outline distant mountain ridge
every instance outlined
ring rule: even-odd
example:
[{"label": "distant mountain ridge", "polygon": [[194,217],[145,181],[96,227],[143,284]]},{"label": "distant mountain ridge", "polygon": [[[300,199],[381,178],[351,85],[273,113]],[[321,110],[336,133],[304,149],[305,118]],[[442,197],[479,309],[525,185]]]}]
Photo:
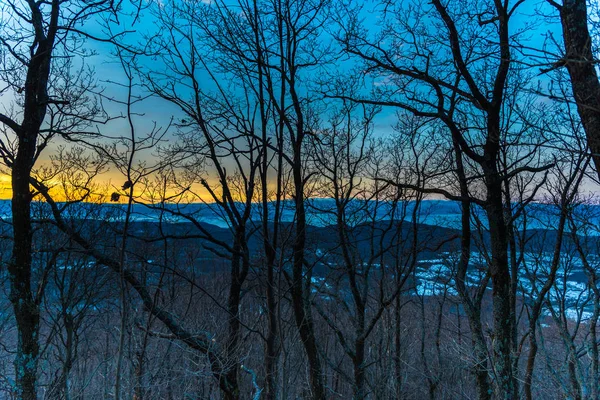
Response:
[{"label": "distant mountain ridge", "polygon": [[[138,204],[133,205],[132,219],[136,221],[158,221],[162,218],[163,222],[186,222],[185,218],[176,214],[190,215],[200,222],[228,229],[228,219],[222,209],[215,203],[199,203],[177,204],[167,203],[165,207],[167,211],[162,210],[157,206]],[[421,224],[453,229],[461,229],[461,208],[458,202],[446,200],[425,200],[421,202],[417,223]],[[359,225],[372,218],[383,221],[390,219],[393,212],[392,204],[388,202],[380,202],[376,207],[374,202],[365,202],[361,200],[352,200],[347,204],[348,225]],[[127,205],[119,203],[105,203],[101,204],[79,203],[68,207],[68,214],[76,218],[109,219],[120,220],[124,215]],[[333,198],[313,198],[307,200],[307,223],[315,227],[324,227],[336,224],[334,212],[336,206]],[[557,207],[543,203],[531,203],[526,206],[527,212],[527,229],[546,230],[555,228],[558,222]],[[600,226],[600,205],[584,205],[578,216],[582,220]],[[403,212],[406,221],[413,222],[411,218],[416,202],[411,201],[403,203],[399,203],[395,211],[395,219],[400,219]],[[284,223],[294,222],[294,208],[293,201],[287,199],[283,204],[281,219]],[[0,200],[0,218],[11,219],[11,200]],[[50,210],[46,203],[38,202],[32,205],[34,215],[47,215]],[[255,203],[250,219],[256,221],[262,220],[262,205]],[[480,223],[486,224],[485,214],[482,208],[474,208]],[[270,203],[270,219],[273,215],[274,203]],[[522,219],[517,219],[516,224],[520,229],[523,224]]]}]

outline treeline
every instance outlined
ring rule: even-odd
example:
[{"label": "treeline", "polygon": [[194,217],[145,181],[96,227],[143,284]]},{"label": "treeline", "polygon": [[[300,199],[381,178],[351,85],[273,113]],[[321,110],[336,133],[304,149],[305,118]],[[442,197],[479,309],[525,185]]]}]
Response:
[{"label": "treeline", "polygon": [[[505,0],[425,1],[235,0],[138,2],[131,0],[6,0],[0,3],[0,156],[13,198],[0,228],[3,292],[0,331],[0,391],[8,399],[357,398],[398,399],[443,398],[516,399],[553,398],[596,399],[600,397],[600,361],[597,325],[600,314],[598,212],[594,202],[600,167],[600,82],[597,75],[598,4],[581,0],[527,2]],[[451,226],[432,228],[425,201],[442,198],[459,205]]]}]

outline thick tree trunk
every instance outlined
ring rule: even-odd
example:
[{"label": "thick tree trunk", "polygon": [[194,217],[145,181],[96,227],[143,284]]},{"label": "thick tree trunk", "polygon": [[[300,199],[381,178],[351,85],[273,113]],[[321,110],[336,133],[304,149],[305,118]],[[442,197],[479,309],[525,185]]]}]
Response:
[{"label": "thick tree trunk", "polygon": [[241,335],[240,307],[242,286],[246,276],[248,267],[242,255],[244,248],[242,242],[245,236],[245,230],[243,226],[236,233],[236,237],[234,245],[234,251],[231,268],[231,280],[228,298],[228,322],[229,328],[227,342],[227,352],[226,361],[229,365],[226,367],[224,375],[220,378],[220,385],[226,400],[238,400],[240,396],[239,384],[240,358],[239,350]]},{"label": "thick tree trunk", "polygon": [[576,367],[576,363],[575,359],[576,355],[574,354],[575,350],[571,348],[571,351],[569,355],[568,364],[569,381],[571,385],[572,389],[571,395],[574,400],[582,400],[582,392],[580,383],[577,377]]},{"label": "thick tree trunk", "polygon": [[[279,172],[276,179],[277,183],[275,209],[273,220],[273,234],[271,239],[269,228],[269,205],[268,170],[269,166],[268,162],[267,131],[263,128],[263,145],[262,168],[260,172],[262,189],[263,225],[263,244],[266,257],[266,294],[267,316],[267,326],[265,356],[265,400],[276,400],[278,392],[277,387],[278,372],[277,368],[279,357],[278,303],[276,295],[277,282],[275,281],[276,253],[279,231],[279,215],[281,192],[281,172]],[[267,125],[264,108],[264,102],[261,90],[261,111],[263,127]],[[280,153],[278,157],[277,172],[282,170],[282,157]],[[281,138],[282,133],[278,133]]]},{"label": "thick tree trunk", "polygon": [[12,201],[13,244],[12,257],[8,267],[10,283],[10,300],[13,306],[17,327],[17,350],[14,363],[17,398],[24,400],[36,399],[36,380],[39,350],[39,324],[40,318],[39,305],[34,297],[31,284],[32,270],[32,234],[31,208],[32,194],[30,190],[30,175],[34,164],[40,127],[44,121],[48,104],[48,96],[47,89],[59,8],[58,3],[54,3],[52,9],[52,15],[47,35],[45,35],[38,6],[31,7],[33,25],[36,31],[37,39],[31,49],[32,56],[27,68],[27,73],[24,86],[24,98],[23,121],[15,133],[18,138],[17,154],[11,167]]},{"label": "thick tree trunk", "polygon": [[293,246],[293,267],[291,292],[295,321],[306,352],[309,364],[312,398],[316,400],[326,399],[321,363],[314,331],[314,324],[309,301],[304,289],[305,279],[303,272],[306,235],[306,217],[304,199],[304,182],[302,174],[300,159],[300,145],[295,150],[293,173],[295,189],[296,224],[295,240]]},{"label": "thick tree trunk", "polygon": [[487,400],[491,399],[491,393],[488,375],[488,354],[480,318],[468,317],[469,321],[472,338],[472,343],[474,350],[474,356],[476,359],[476,364],[473,369],[476,381],[477,394],[477,398],[481,400]]},{"label": "thick tree trunk", "polygon": [[268,323],[268,328],[266,346],[266,358],[265,362],[266,376],[266,400],[275,400],[277,397],[277,364],[279,356],[278,344],[277,307],[274,290],[275,281],[274,283],[273,265],[270,265],[268,269],[267,288],[267,301]]},{"label": "thick tree trunk", "polygon": [[[34,296],[31,285],[32,269],[32,248],[31,203],[32,197],[29,185],[30,174],[34,155],[37,133],[37,129],[32,132],[23,132],[20,139],[17,157],[12,169],[12,215],[14,242],[13,246],[12,259],[8,266],[11,284],[10,293],[10,299],[14,310],[18,334],[17,352],[14,363],[15,367],[17,398],[25,400],[36,399],[36,379],[39,351],[38,337],[40,316],[39,307]],[[38,128],[40,124],[34,123]]]},{"label": "thick tree trunk", "polygon": [[488,355],[487,346],[483,332],[481,318],[481,299],[477,298],[473,299],[469,293],[466,286],[466,277],[471,255],[471,203],[468,199],[469,192],[465,172],[462,153],[456,138],[453,138],[453,146],[456,159],[457,173],[459,177],[460,191],[463,198],[461,202],[461,250],[459,263],[457,269],[456,285],[462,303],[466,313],[471,333],[471,342],[473,346],[475,360],[475,364],[472,368],[476,381],[477,397],[480,400],[490,400],[491,394],[488,372]]},{"label": "thick tree trunk", "polygon": [[[267,328],[265,348],[265,398],[268,400],[275,400],[277,397],[277,368],[279,356],[278,321],[275,274],[275,249],[269,241],[268,228],[268,222],[266,219],[263,224],[264,236],[264,246],[267,257],[266,265],[267,273],[266,289],[267,321]],[[268,204],[266,196],[267,191],[266,176],[263,176],[263,206],[264,216],[268,215]],[[276,238],[278,233],[275,227],[274,237]],[[277,224],[277,213],[275,219],[275,224]]]},{"label": "thick tree trunk", "polygon": [[13,171],[13,201],[12,205],[14,233],[14,240],[13,257],[8,269],[11,279],[10,299],[14,309],[18,335],[17,352],[15,360],[15,366],[17,397],[26,400],[36,398],[36,377],[39,349],[37,334],[38,334],[40,317],[39,310],[31,291],[31,227],[30,210],[29,175],[27,171],[18,173]]},{"label": "thick tree trunk", "polygon": [[12,204],[14,243],[12,259],[8,267],[11,280],[10,299],[14,309],[18,335],[17,352],[14,363],[15,367],[17,398],[25,400],[36,399],[36,379],[39,350],[38,336],[40,315],[38,305],[35,301],[31,288],[32,252],[32,236],[30,210],[31,200],[31,194],[29,188],[29,171],[28,160],[19,156],[13,168],[12,181],[13,198],[12,196]]},{"label": "thick tree trunk", "polygon": [[592,50],[592,41],[588,27],[588,20],[586,0],[564,0],[560,10],[560,15],[565,47],[565,57],[564,62],[567,68],[570,78],[579,116],[580,116],[587,138],[588,145],[592,153],[597,172],[600,177],[600,84],[595,66]]},{"label": "thick tree trunk", "polygon": [[513,341],[513,323],[512,319],[514,316],[511,312],[511,278],[509,270],[508,253],[508,241],[502,199],[501,181],[494,160],[488,166],[486,173],[486,180],[488,193],[486,210],[489,226],[491,246],[491,264],[490,269],[493,286],[492,290],[493,312],[493,357],[494,369],[497,376],[496,389],[496,398],[501,399],[513,399],[517,398],[515,381],[513,371],[512,349]]},{"label": "thick tree trunk", "polygon": [[366,395],[365,386],[365,342],[363,338],[358,338],[355,342],[355,355],[353,359],[354,375],[354,400],[360,400],[365,399]]}]

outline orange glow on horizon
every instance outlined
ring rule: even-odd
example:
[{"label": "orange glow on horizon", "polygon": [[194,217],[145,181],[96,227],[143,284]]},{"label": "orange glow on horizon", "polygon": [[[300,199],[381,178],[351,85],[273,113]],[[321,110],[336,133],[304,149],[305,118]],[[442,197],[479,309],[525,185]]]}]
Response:
[{"label": "orange glow on horizon", "polygon": [[11,177],[7,174],[0,174],[0,200],[9,200],[12,198],[11,181]]},{"label": "orange glow on horizon", "polygon": [[[128,202],[128,191],[122,189],[124,178],[118,174],[103,174],[103,179],[96,179],[90,186],[91,192],[83,202],[124,204]],[[197,183],[192,185],[192,191],[178,197],[179,192],[174,189],[167,189],[166,193],[159,195],[159,193],[151,194],[147,186],[144,190],[141,183],[139,190],[134,190],[134,202],[139,203],[150,203],[162,201],[162,197],[175,201],[179,200],[203,203],[214,203],[214,200],[201,184]],[[46,183],[50,183],[50,190],[52,198],[57,202],[63,202],[69,200],[78,200],[85,196],[85,190],[69,188],[71,195],[67,198],[65,186],[61,182],[52,180]],[[12,200],[11,177],[8,173],[0,173],[0,200]],[[118,201],[110,198],[113,193],[119,194]],[[40,195],[34,199],[43,201]]]}]

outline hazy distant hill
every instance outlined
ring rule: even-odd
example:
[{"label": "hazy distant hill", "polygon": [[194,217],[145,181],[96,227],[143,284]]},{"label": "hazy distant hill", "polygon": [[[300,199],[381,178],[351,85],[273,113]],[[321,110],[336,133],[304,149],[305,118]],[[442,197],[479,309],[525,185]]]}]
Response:
[{"label": "hazy distant hill", "polygon": [[[227,218],[217,204],[192,203],[182,205],[166,204],[166,212],[157,207],[139,204],[134,204],[132,218],[137,221],[159,221],[162,217],[163,222],[184,222],[185,218],[176,215],[179,213],[192,216],[198,221],[223,228],[228,228]],[[417,223],[453,229],[460,229],[461,208],[458,202],[440,200],[427,200],[422,202]],[[359,225],[374,214],[377,220],[390,220],[393,209],[390,203],[383,202],[376,206],[372,203],[367,204],[356,199],[348,204],[349,225]],[[84,203],[69,207],[69,211],[72,215],[84,218],[115,220],[122,218],[126,205],[110,203],[100,205]],[[556,228],[558,218],[555,206],[539,203],[532,203],[527,206],[527,230],[543,230]],[[335,203],[333,199],[309,199],[308,203],[307,216],[308,224],[317,227],[323,227],[335,224]],[[579,218],[600,227],[600,205],[589,205],[581,208]],[[294,207],[292,201],[285,201],[282,216],[282,222],[292,223],[294,219]],[[398,220],[404,206],[405,221],[410,221],[415,205],[414,201],[397,207],[395,216]],[[0,201],[0,218],[10,219],[10,201]],[[262,221],[261,207],[257,204],[251,215],[251,220]],[[486,224],[485,213],[478,207],[475,211],[478,218],[482,223]],[[35,208],[40,212],[47,212],[45,203],[37,203]],[[518,227],[522,228],[523,219],[518,219],[516,223]]]}]

